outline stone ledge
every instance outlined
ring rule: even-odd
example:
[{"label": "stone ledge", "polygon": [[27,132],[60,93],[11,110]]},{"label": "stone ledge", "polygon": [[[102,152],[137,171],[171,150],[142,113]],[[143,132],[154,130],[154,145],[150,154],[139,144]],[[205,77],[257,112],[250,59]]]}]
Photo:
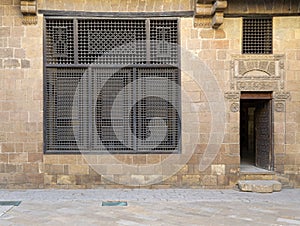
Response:
[{"label": "stone ledge", "polygon": [[266,193],[278,192],[281,191],[282,185],[280,182],[273,180],[241,180],[239,181],[238,182],[238,186],[241,191],[249,192]]}]

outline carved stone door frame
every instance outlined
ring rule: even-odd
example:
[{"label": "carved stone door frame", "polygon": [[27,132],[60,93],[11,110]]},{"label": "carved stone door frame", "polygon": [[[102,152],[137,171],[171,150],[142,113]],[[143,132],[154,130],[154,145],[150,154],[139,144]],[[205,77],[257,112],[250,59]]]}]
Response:
[{"label": "carved stone door frame", "polygon": [[[240,98],[241,102],[240,121],[240,152],[241,160],[247,160],[247,162],[256,166],[269,170],[273,170],[274,162],[273,131],[273,127],[272,92],[242,92]],[[249,115],[249,110],[252,110],[252,114]]]},{"label": "carved stone door frame", "polygon": [[[231,72],[229,84],[229,89],[225,93],[225,97],[230,114],[238,113],[240,109],[240,98],[242,92],[268,92],[272,93],[272,107],[274,122],[276,122],[286,114],[286,102],[290,97],[290,93],[285,88],[285,69],[284,64],[286,56],[278,54],[268,55],[235,54],[230,56],[232,59],[230,63]],[[276,137],[279,139],[274,141],[278,147],[280,144],[280,150],[277,146],[274,156],[274,168],[279,171],[282,171],[282,163],[278,162],[278,168],[276,164],[277,156],[281,159],[284,154],[284,143],[280,142],[285,139],[285,137],[281,138]],[[278,131],[278,129],[274,129],[274,133],[277,133],[281,136],[287,136],[282,131]],[[284,128],[286,126],[284,121]]]}]

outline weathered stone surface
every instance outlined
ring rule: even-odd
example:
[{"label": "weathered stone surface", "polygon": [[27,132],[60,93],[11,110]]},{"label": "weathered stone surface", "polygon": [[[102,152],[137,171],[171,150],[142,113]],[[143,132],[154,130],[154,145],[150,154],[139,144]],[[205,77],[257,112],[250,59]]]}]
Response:
[{"label": "weathered stone surface", "polygon": [[238,183],[239,189],[242,191],[250,192],[265,193],[270,193],[274,191],[279,192],[277,191],[281,191],[281,188],[282,186],[280,182],[273,180],[239,180]]},{"label": "weathered stone surface", "polygon": [[57,178],[57,184],[62,185],[68,185],[75,184],[76,180],[74,175],[58,175]]}]

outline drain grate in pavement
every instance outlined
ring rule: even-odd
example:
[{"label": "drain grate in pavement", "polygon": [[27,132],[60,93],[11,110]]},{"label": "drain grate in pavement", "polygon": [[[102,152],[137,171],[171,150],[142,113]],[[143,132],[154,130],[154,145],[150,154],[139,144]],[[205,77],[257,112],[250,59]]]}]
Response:
[{"label": "drain grate in pavement", "polygon": [[126,201],[104,201],[103,203],[102,201],[102,206],[127,206],[128,205]]},{"label": "drain grate in pavement", "polygon": [[0,206],[19,206],[21,202],[22,201],[0,201]]}]

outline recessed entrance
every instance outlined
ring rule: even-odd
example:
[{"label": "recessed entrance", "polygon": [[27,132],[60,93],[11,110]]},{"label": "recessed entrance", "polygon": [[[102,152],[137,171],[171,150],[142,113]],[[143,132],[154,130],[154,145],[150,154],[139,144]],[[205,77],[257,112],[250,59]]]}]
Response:
[{"label": "recessed entrance", "polygon": [[240,149],[241,163],[253,165],[265,169],[272,170],[273,166],[272,160],[273,162],[272,153],[273,149],[272,140],[273,140],[272,135],[272,92],[262,92],[258,93],[250,92],[246,92],[241,94],[240,109]]}]

